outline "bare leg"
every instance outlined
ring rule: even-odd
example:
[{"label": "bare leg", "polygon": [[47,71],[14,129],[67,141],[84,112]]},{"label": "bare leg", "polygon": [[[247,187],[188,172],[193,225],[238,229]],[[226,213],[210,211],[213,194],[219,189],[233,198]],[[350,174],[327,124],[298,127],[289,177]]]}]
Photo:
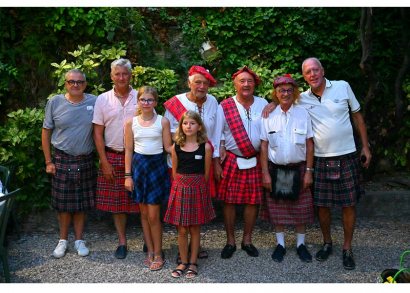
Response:
[{"label": "bare leg", "polygon": [[324,239],[325,244],[326,243],[330,243],[332,242],[331,233],[331,211],[330,207],[318,207],[318,216],[320,225]]},{"label": "bare leg", "polygon": [[344,207],[342,210],[342,220],[344,231],[344,244],[343,249],[346,250],[351,249],[351,242],[352,242],[356,219],[355,206],[350,206],[352,207]]},{"label": "bare leg", "polygon": [[75,236],[75,240],[82,240],[82,233],[84,228],[85,216],[85,211],[82,212],[74,213],[73,217]]},{"label": "bare leg", "polygon": [[[181,260],[182,263],[188,263],[188,235],[189,227],[179,225],[178,228],[178,243]],[[186,265],[180,264],[176,269],[180,269],[184,271],[186,269]],[[178,273],[173,273],[171,274],[178,277]]]},{"label": "bare leg", "polygon": [[275,225],[275,231],[276,233],[280,233],[284,232],[284,227],[286,226],[282,225]]},{"label": "bare leg", "polygon": [[224,219],[225,227],[227,235],[227,244],[235,245],[235,237],[234,233],[235,221],[235,204],[227,203],[225,202],[223,207]]},{"label": "bare leg", "polygon": [[127,243],[125,231],[127,216],[127,214],[125,213],[113,213],[113,218],[114,224],[116,228],[118,234],[119,240],[119,245],[127,245]]},{"label": "bare leg", "polygon": [[250,244],[252,243],[251,238],[253,230],[257,216],[258,210],[258,205],[251,204],[247,204],[245,205],[244,214],[244,221],[245,221],[243,237],[243,244]]},{"label": "bare leg", "polygon": [[141,222],[143,229],[144,237],[146,245],[148,249],[148,252],[154,252],[154,246],[151,233],[151,230],[148,219],[149,214],[148,211],[148,205],[146,204],[141,203],[139,204],[140,208],[140,214]]},{"label": "bare leg", "polygon": [[[200,225],[196,225],[194,226],[190,226],[189,229],[191,237],[191,252],[190,263],[197,263],[197,256],[199,251],[200,237]],[[194,265],[190,265],[189,268],[190,269],[197,271],[198,267]],[[187,274],[187,277],[191,277],[194,275],[192,274]]]},{"label": "bare leg", "polygon": [[59,212],[58,215],[59,224],[60,232],[60,239],[68,240],[69,224],[70,226],[71,220],[71,213],[67,212]]},{"label": "bare leg", "polygon": [[306,234],[306,225],[295,225],[295,229],[297,233],[302,234]]},{"label": "bare leg", "polygon": [[[148,223],[149,221],[150,232],[154,246],[154,254],[156,257],[156,259],[163,262],[162,256],[162,225],[160,221],[160,205],[155,205],[147,204],[148,210]],[[154,269],[159,268],[161,264],[154,264],[150,269]]]}]

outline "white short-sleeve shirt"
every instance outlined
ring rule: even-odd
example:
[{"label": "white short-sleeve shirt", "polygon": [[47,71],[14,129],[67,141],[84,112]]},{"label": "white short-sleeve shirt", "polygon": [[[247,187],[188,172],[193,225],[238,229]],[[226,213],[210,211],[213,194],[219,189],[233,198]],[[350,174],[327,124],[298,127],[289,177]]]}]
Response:
[{"label": "white short-sleeve shirt", "polygon": [[355,96],[349,84],[344,81],[330,81],[326,79],[326,87],[322,95],[321,101],[314,95],[310,89],[302,93],[300,97],[295,103],[305,108],[311,116],[314,135],[314,155],[320,157],[328,157],[344,155],[356,151],[352,127],[349,116],[349,105],[352,113],[360,112],[360,105]]},{"label": "white short-sleeve shirt", "polygon": [[313,137],[310,114],[302,107],[292,105],[288,111],[284,112],[279,105],[267,118],[263,118],[262,121],[261,134],[260,138],[264,141],[269,141],[268,154],[269,161],[279,165],[283,165],[299,163],[306,160],[306,139]]}]

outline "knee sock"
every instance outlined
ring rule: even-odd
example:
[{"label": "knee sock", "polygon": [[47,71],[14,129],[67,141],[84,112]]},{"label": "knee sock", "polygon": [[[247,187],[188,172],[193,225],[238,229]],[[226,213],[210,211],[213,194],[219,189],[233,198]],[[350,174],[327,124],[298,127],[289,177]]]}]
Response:
[{"label": "knee sock", "polygon": [[297,246],[298,248],[301,244],[305,244],[305,234],[301,234],[297,233]]},{"label": "knee sock", "polygon": [[276,233],[277,243],[278,244],[282,245],[285,248],[284,236],[284,232],[279,232],[281,233]]}]

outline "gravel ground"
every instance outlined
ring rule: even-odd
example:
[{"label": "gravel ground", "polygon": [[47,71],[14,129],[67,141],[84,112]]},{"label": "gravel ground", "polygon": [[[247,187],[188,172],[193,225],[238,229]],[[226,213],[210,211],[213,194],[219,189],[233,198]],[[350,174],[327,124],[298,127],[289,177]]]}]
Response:
[{"label": "gravel ground", "polygon": [[[199,276],[193,279],[175,279],[171,277],[171,271],[176,268],[175,260],[177,253],[177,237],[176,230],[172,225],[164,224],[163,247],[166,257],[166,263],[164,269],[154,272],[142,266],[143,254],[142,229],[137,216],[130,217],[127,224],[128,256],[123,260],[116,259],[113,254],[117,244],[117,236],[110,216],[106,214],[92,214],[88,216],[83,236],[91,253],[86,257],[81,257],[74,253],[74,236],[71,228],[69,238],[69,249],[65,257],[57,260],[51,255],[59,239],[56,213],[52,210],[41,221],[29,220],[23,227],[22,239],[17,241],[15,233],[9,236],[8,249],[12,283],[374,283],[379,273],[385,269],[399,265],[401,253],[410,249],[410,218],[397,219],[385,218],[358,218],[354,237],[353,248],[357,266],[355,270],[348,271],[343,268],[341,259],[343,235],[340,217],[336,212],[333,220],[332,231],[334,251],[328,260],[322,263],[315,260],[311,263],[302,263],[296,255],[296,234],[292,226],[286,229],[285,241],[287,246],[287,253],[283,262],[279,264],[271,261],[271,255],[276,244],[273,227],[258,220],[253,237],[253,244],[259,249],[260,257],[250,258],[240,247],[243,225],[238,212],[236,239],[239,248],[230,260],[220,259],[220,253],[226,241],[221,212],[217,207],[218,215],[216,221],[202,227],[201,244],[208,249],[209,259],[199,260]],[[319,250],[322,244],[322,235],[316,219],[316,223],[308,227],[306,241],[309,251],[313,254]],[[4,282],[4,270],[0,266],[0,282]],[[406,267],[410,267],[410,254],[405,259]]]}]

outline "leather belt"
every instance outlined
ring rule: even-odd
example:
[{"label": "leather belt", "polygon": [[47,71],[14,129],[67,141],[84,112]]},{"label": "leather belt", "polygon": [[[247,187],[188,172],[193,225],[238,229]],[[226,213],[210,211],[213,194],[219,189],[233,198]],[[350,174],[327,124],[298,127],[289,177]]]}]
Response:
[{"label": "leather belt", "polygon": [[105,146],[105,150],[108,152],[114,153],[118,154],[125,155],[125,150],[121,151],[118,151],[109,147]]},{"label": "leather belt", "polygon": [[232,154],[236,157],[247,159],[253,158],[258,156],[255,156],[257,155],[249,157],[239,156],[230,151],[227,150],[227,152],[231,153]]}]

